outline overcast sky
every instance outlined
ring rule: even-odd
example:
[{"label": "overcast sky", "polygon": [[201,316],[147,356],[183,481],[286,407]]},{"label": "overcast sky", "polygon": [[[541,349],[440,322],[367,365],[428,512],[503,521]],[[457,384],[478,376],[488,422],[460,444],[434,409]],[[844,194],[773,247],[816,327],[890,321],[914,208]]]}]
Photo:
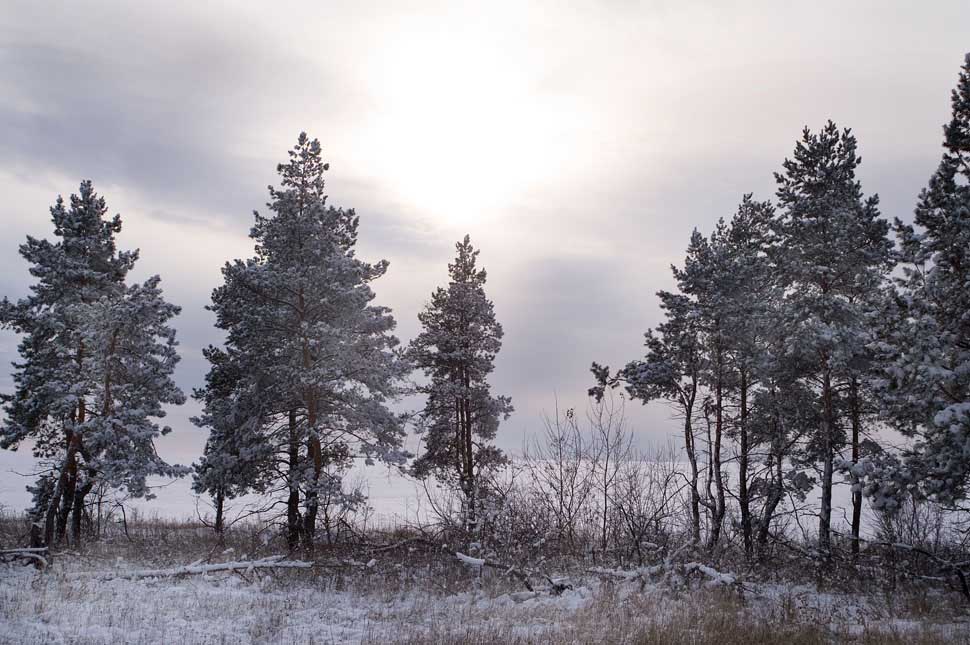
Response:
[{"label": "overcast sky", "polygon": [[[493,381],[494,392],[512,395],[517,412],[499,431],[499,445],[516,451],[554,402],[582,406],[592,360],[616,366],[641,354],[642,333],[659,320],[655,290],[671,287],[669,264],[680,260],[693,227],[708,232],[718,217],[730,217],[744,192],[773,198],[773,177],[806,124],[815,130],[829,118],[856,131],[863,160],[860,175],[865,192],[880,194],[884,216],[909,218],[915,199],[939,160],[942,123],[949,119],[949,94],[970,41],[970,2],[634,3],[478,3],[343,3],[49,2],[5,0],[0,22],[0,295],[23,296],[31,279],[16,249],[26,235],[51,236],[48,208],[59,194],[72,193],[88,177],[125,223],[118,244],[142,250],[135,278],[160,273],[168,299],[184,308],[177,321],[183,359],[176,376],[187,393],[206,371],[200,348],[221,338],[204,308],[225,260],[251,255],[252,209],[263,209],[278,163],[303,129],[321,141],[331,166],[327,183],[332,204],[356,209],[361,218],[360,253],[366,260],[389,259],[390,273],[376,285],[379,303],[393,307],[403,342],[416,335],[418,311],[445,277],[456,239],[469,232],[490,275],[487,288],[506,333]],[[198,408],[191,402],[169,416],[175,432],[161,442],[162,455],[185,464],[196,458],[206,437],[186,421]],[[628,410],[644,440],[661,440],[677,427],[662,405]],[[0,362],[15,360],[15,336],[0,332]],[[0,369],[0,390],[11,391],[9,369]]]}]

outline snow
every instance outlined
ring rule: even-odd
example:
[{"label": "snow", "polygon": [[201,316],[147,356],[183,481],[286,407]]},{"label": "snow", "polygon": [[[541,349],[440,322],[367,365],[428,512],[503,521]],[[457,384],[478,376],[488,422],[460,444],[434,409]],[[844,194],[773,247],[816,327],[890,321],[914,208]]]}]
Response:
[{"label": "snow", "polygon": [[456,557],[465,564],[473,568],[481,569],[485,564],[485,559],[475,558],[459,552],[456,552]]},{"label": "snow", "polygon": [[[608,641],[648,625],[671,623],[714,606],[724,611],[724,604],[711,604],[710,590],[676,594],[660,584],[601,582],[597,576],[574,580],[576,586],[557,595],[508,589],[478,589],[457,593],[441,593],[425,580],[418,580],[414,586],[389,584],[372,570],[364,570],[359,578],[339,586],[331,576],[304,579],[302,572],[242,576],[212,569],[204,576],[132,579],[81,577],[75,569],[92,563],[58,558],[47,574],[22,566],[0,566],[0,643],[24,645],[83,643],[93,645],[112,643],[139,645],[150,643],[212,644],[217,643],[384,643],[419,634],[437,642],[443,634],[483,634],[475,642],[525,637],[537,642],[558,641],[559,630],[572,629],[577,642]],[[757,620],[775,620],[783,607],[788,620],[819,621],[831,625],[833,633],[853,634],[873,624],[902,633],[917,632],[926,626],[886,607],[884,597],[818,592],[802,585],[745,585],[744,610]],[[970,635],[966,624],[951,623],[938,626],[957,641]],[[714,580],[730,577],[700,564],[696,569]],[[131,562],[113,563],[124,570]]]},{"label": "snow", "polygon": [[[175,577],[184,575],[203,574],[230,571],[239,571],[250,573],[258,569],[287,568],[297,568],[308,569],[314,565],[310,562],[285,560],[283,555],[279,555],[248,561],[231,562],[208,564],[201,564],[201,559],[189,565],[164,569],[156,569],[115,572],[103,574],[91,573],[87,575],[107,580],[117,578],[154,578]],[[376,561],[372,560],[367,566],[371,567]]]},{"label": "snow", "polygon": [[[276,642],[301,643],[354,643],[398,636],[405,625],[430,630],[454,624],[454,616],[459,615],[473,627],[517,616],[535,616],[517,627],[525,631],[539,633],[554,626],[557,613],[581,606],[591,597],[589,591],[568,592],[559,597],[541,597],[536,593],[489,596],[478,591],[433,598],[428,593],[362,593],[308,585],[296,591],[280,590],[269,577],[249,582],[231,575],[140,580],[81,578],[61,572],[44,578],[26,567],[4,567],[0,574],[0,643],[173,643],[253,643]],[[28,600],[22,590],[32,588],[37,596]],[[547,619],[535,615],[551,611]]]}]

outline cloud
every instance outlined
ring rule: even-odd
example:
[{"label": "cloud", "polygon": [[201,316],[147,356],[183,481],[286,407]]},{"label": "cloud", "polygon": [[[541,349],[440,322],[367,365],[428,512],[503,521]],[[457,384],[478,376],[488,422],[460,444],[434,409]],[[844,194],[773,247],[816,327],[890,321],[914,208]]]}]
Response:
[{"label": "cloud", "polygon": [[[361,217],[361,257],[391,260],[390,273],[375,285],[380,303],[393,306],[404,342],[417,332],[416,314],[435,286],[444,284],[455,241],[469,231],[489,272],[489,291],[506,332],[493,389],[514,396],[518,412],[499,434],[504,447],[515,448],[557,391],[564,400],[583,399],[591,360],[618,365],[639,355],[643,331],[658,321],[655,290],[670,287],[669,263],[679,261],[693,227],[708,232],[718,217],[730,217],[745,191],[765,200],[774,194],[773,176],[805,124],[817,128],[829,117],[854,128],[861,142],[863,190],[880,193],[885,215],[908,217],[917,194],[936,164],[949,94],[964,52],[970,8],[965,2],[938,3],[931,13],[909,3],[824,3],[803,7],[741,3],[603,3],[565,10],[562,5],[509,3],[364,6],[358,3],[62,3],[54,10],[40,3],[13,0],[0,27],[0,188],[5,194],[0,284],[5,295],[22,295],[31,280],[15,250],[25,235],[50,236],[46,207],[89,177],[126,222],[119,245],[143,249],[138,274],[161,273],[168,298],[184,307],[177,322],[185,356],[177,378],[186,391],[202,381],[201,345],[220,340],[204,307],[225,260],[250,254],[251,210],[263,208],[276,166],[302,129],[320,138],[332,168],[327,179],[332,203],[355,208]],[[201,444],[180,410],[164,447],[183,459]],[[662,409],[650,408],[638,419],[653,432],[677,431]],[[0,357],[10,358],[14,339],[0,335]]]}]

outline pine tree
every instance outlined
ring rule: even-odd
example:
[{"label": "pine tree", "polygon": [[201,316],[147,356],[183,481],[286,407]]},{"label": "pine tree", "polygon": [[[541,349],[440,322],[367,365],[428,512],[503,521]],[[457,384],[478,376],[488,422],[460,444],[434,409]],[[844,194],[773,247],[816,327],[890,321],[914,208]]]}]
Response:
[{"label": "pine tree", "polygon": [[[233,352],[210,346],[203,350],[203,355],[211,364],[204,387],[194,391],[193,396],[203,404],[203,414],[192,419],[193,423],[210,431],[200,461],[194,465],[193,491],[211,495],[215,509],[214,530],[221,534],[224,529],[225,502],[251,491],[264,492],[274,477],[274,448],[260,431],[263,418],[258,409],[251,409],[247,404],[252,400],[243,388],[248,383],[239,359]],[[296,547],[298,534],[290,545]]]},{"label": "pine tree", "polygon": [[867,461],[858,474],[869,474],[865,489],[877,508],[893,511],[907,494],[927,496],[947,504],[966,498],[970,477],[970,351],[970,57],[968,53],[952,97],[952,119],[944,128],[944,151],[940,165],[920,195],[915,212],[915,227],[897,220],[894,227],[899,241],[903,273],[891,294],[895,311],[883,350],[890,361],[882,377],[875,383],[886,417],[897,429],[916,440],[898,461],[892,456]]},{"label": "pine tree", "polygon": [[[759,312],[771,295],[771,275],[766,253],[768,225],[774,212],[770,204],[754,202],[748,194],[729,224],[720,220],[709,240],[698,231],[693,231],[683,267],[671,267],[679,292],[659,292],[666,321],[646,334],[647,355],[643,360],[631,362],[611,378],[607,369],[594,364],[593,371],[599,383],[590,393],[601,398],[605,387],[624,383],[630,396],[646,402],[660,398],[671,403],[684,423],[684,446],[689,468],[691,527],[695,542],[700,540],[700,506],[704,507],[709,518],[708,548],[717,547],[727,512],[727,483],[724,471],[727,441],[732,437],[738,440],[739,494],[745,549],[750,552],[752,528],[748,472],[752,443],[749,439],[749,401],[758,378],[756,367],[764,318]],[[704,475],[701,483],[702,459]]]},{"label": "pine tree", "polygon": [[764,379],[763,361],[770,331],[770,313],[780,294],[774,283],[774,274],[768,255],[772,242],[770,238],[770,224],[774,216],[774,207],[768,202],[757,202],[748,193],[743,198],[725,234],[716,238],[724,256],[718,282],[725,295],[722,313],[725,351],[732,387],[727,394],[732,400],[734,413],[727,429],[728,434],[737,442],[738,484],[737,495],[743,546],[747,556],[752,555],[754,524],[752,503],[755,499],[752,489],[752,468],[758,436],[753,430],[751,420],[754,398]]},{"label": "pine tree", "polygon": [[708,548],[713,549],[719,542],[726,511],[726,493],[722,462],[726,437],[726,401],[735,384],[728,363],[728,335],[731,323],[734,291],[727,282],[733,278],[728,249],[728,228],[724,221],[720,220],[709,240],[696,230],[692,234],[683,268],[673,267],[673,273],[687,313],[696,329],[700,360],[699,383],[704,389],[700,409],[706,443],[705,495],[701,499],[709,518]]},{"label": "pine tree", "polygon": [[170,378],[177,359],[173,331],[165,324],[179,309],[163,301],[156,276],[143,285],[125,286],[125,277],[139,256],[136,252],[117,252],[114,237],[121,229],[120,215],[107,219],[107,205],[95,192],[90,181],[81,182],[79,195],[72,195],[69,209],[60,197],[51,209],[56,243],[30,237],[20,250],[37,280],[31,295],[14,304],[3,300],[2,322],[24,336],[18,348],[23,362],[15,364],[15,394],[3,396],[7,421],[0,432],[0,446],[16,449],[23,441],[32,440],[35,457],[54,461],[52,490],[46,494],[45,539],[48,545],[63,538],[71,513],[74,540],[79,542],[85,495],[99,482],[128,489],[135,496],[145,495],[147,475],[177,475],[183,471],[160,460],[152,441],[168,429],[158,427],[152,419],[164,416],[163,403],[180,404],[183,397]]},{"label": "pine tree", "polygon": [[856,154],[857,141],[848,129],[841,131],[831,121],[816,135],[805,129],[791,159],[784,162],[784,173],[776,173],[781,211],[775,222],[775,260],[785,292],[783,322],[789,342],[786,352],[788,360],[806,366],[801,379],[819,393],[820,425],[805,448],[805,459],[821,464],[821,504],[819,522],[819,542],[823,552],[829,552],[833,477],[837,453],[847,440],[839,416],[839,393],[859,372],[860,353],[873,339],[865,314],[872,307],[866,298],[878,292],[891,263],[891,243],[887,237],[888,223],[879,218],[877,196],[865,198],[854,172],[862,160]]},{"label": "pine tree", "polygon": [[495,317],[493,304],[485,295],[486,270],[475,267],[479,251],[472,246],[468,235],[456,245],[457,257],[449,266],[450,281],[447,288],[440,287],[433,292],[430,302],[418,316],[423,328],[421,333],[410,343],[408,353],[416,368],[422,369],[430,381],[418,390],[429,397],[421,414],[419,429],[423,434],[424,453],[414,462],[412,469],[415,475],[422,478],[432,475],[455,485],[463,497],[466,528],[473,532],[477,529],[482,498],[481,477],[506,462],[505,455],[490,443],[495,438],[500,421],[508,417],[513,409],[509,397],[492,395],[487,379],[494,367],[494,360],[501,347],[502,327]]},{"label": "pine tree", "polygon": [[90,305],[84,305],[78,317],[85,320],[82,339],[86,351],[83,359],[84,389],[87,393],[87,420],[83,428],[83,449],[89,456],[89,464],[98,474],[98,479],[114,488],[124,488],[133,496],[139,497],[147,495],[146,478],[151,475],[178,476],[186,473],[185,468],[167,465],[158,455],[153,444],[154,439],[169,432],[171,428],[158,426],[154,420],[166,416],[164,405],[180,405],[186,399],[171,377],[179,360],[174,329],[167,324],[181,309],[163,300],[159,276],[153,276],[141,284],[130,285],[119,298],[104,298]]},{"label": "pine tree", "polygon": [[[410,369],[397,347],[393,318],[388,308],[371,304],[375,296],[369,284],[386,273],[387,261],[369,264],[355,257],[358,219],[354,211],[327,206],[323,175],[329,166],[322,162],[320,144],[302,132],[288,162],[278,166],[282,187],[270,189],[269,217],[256,213],[251,233],[256,253],[254,258],[227,263],[223,269],[224,283],[213,292],[211,309],[217,314],[217,325],[227,332],[226,349],[236,371],[226,388],[234,402],[226,410],[220,375],[210,372],[206,394],[206,423],[219,428],[206,456],[207,479],[250,473],[235,481],[258,487],[264,469],[258,466],[263,456],[253,447],[261,441],[268,443],[286,465],[283,486],[288,492],[288,530],[291,540],[299,533],[308,550],[313,550],[320,493],[333,487],[327,473],[357,456],[399,464],[407,457],[401,446],[404,434],[403,419],[387,406],[403,392],[403,379]],[[254,467],[242,466],[235,460],[225,460],[237,472],[218,471],[215,455],[234,442]],[[209,351],[214,371],[222,370],[218,353]],[[242,429],[243,435],[226,440]]]}]

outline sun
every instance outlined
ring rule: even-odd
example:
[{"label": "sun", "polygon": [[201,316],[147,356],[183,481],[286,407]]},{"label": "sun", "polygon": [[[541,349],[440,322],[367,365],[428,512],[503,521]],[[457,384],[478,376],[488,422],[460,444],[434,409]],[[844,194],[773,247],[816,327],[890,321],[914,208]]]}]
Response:
[{"label": "sun", "polygon": [[444,228],[466,229],[494,224],[502,218],[512,216],[513,206],[521,196],[553,175],[564,141],[557,134],[564,113],[550,108],[547,99],[537,94],[524,66],[515,61],[516,52],[498,50],[486,35],[473,32],[454,34],[412,34],[387,44],[372,68],[371,88],[378,106],[365,131],[369,162],[396,197]]}]

